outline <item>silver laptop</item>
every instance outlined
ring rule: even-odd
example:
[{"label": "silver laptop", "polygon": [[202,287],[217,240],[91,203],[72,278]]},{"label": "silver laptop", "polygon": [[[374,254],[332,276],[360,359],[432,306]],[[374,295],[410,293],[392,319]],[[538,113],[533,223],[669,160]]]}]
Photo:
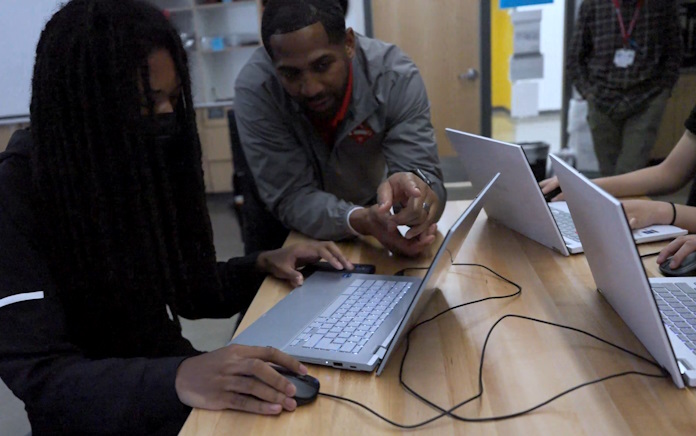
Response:
[{"label": "silver laptop", "polygon": [[483,206],[487,194],[499,176],[495,174],[450,229],[444,239],[423,279],[417,277],[317,272],[307,278],[302,286],[294,290],[235,338],[231,343],[261,346],[273,346],[304,362],[360,371],[373,371],[379,364],[378,375],[383,371],[391,354],[418,318],[437,287],[439,280],[450,266]]},{"label": "silver laptop", "polygon": [[[546,202],[520,145],[511,144],[446,128],[446,134],[457,153],[469,179],[475,189],[480,189],[495,173],[501,173],[500,179],[492,191],[484,209],[488,217],[529,238],[564,255],[581,253],[583,249],[565,202]],[[687,233],[687,231],[674,226],[656,225],[632,231],[636,243],[643,243],[673,238]]]},{"label": "silver laptop", "polygon": [[638,252],[633,242],[630,228],[621,203],[558,158],[551,156],[552,164],[568,204],[584,247],[587,260],[598,289],[651,354],[670,374],[677,387],[696,386],[696,277],[648,279]]}]

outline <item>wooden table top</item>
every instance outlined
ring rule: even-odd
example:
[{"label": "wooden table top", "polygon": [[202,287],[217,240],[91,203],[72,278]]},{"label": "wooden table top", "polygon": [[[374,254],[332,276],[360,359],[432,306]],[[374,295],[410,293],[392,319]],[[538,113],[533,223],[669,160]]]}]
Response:
[{"label": "wooden table top", "polygon": [[[488,301],[457,309],[420,328],[412,334],[411,349],[404,368],[404,377],[414,390],[442,407],[448,408],[478,393],[478,371],[484,339],[490,328],[504,314],[518,314],[580,328],[649,358],[649,354],[602,296],[598,293],[584,255],[564,257],[488,219],[482,211],[455,261],[482,264],[522,286],[522,295],[511,299]],[[455,411],[468,419],[505,415],[528,409],[576,385],[616,373],[633,370],[656,373],[653,366],[578,333],[508,317],[491,334],[483,370],[484,396]],[[668,378],[650,378],[630,375],[579,389],[529,414],[509,420],[481,423],[460,422],[446,417],[411,432],[422,434],[696,434],[696,397],[691,389],[677,389]],[[313,403],[273,418],[238,412],[194,410],[182,430],[182,435],[243,434],[303,435],[308,434],[390,434],[403,432],[354,405],[322,396]],[[321,391],[354,399],[397,422],[411,425],[439,414],[400,387],[397,375],[404,348],[402,344],[381,376],[308,364],[310,374],[321,381]],[[455,305],[481,298],[512,293],[516,289],[479,267],[452,266],[440,290],[435,293],[421,319]],[[406,267],[428,266],[433,253],[416,260],[391,256],[376,243],[340,243],[351,261],[376,264],[378,274],[392,274]],[[237,331],[243,330],[290,291],[289,286],[271,277],[265,281]],[[439,226],[443,234],[470,202],[449,202]],[[643,259],[650,278],[659,276],[654,256]],[[643,254],[659,251],[666,243],[641,244],[639,251]],[[287,243],[296,242],[304,238],[293,233]]]}]

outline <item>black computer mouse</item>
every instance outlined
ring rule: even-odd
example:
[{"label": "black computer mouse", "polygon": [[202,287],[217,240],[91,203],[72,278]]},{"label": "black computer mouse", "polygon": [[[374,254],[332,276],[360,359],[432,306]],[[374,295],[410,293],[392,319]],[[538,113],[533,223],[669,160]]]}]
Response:
[{"label": "black computer mouse", "polygon": [[689,276],[696,275],[696,252],[692,252],[687,255],[681,263],[679,267],[672,269],[669,267],[672,257],[670,257],[664,262],[660,264],[659,268],[662,274],[666,276]]},{"label": "black computer mouse", "polygon": [[297,374],[283,367],[274,366],[274,369],[292,383],[296,388],[296,393],[294,398],[298,406],[301,406],[313,402],[316,398],[320,389],[320,384],[319,380],[309,375],[303,375]]}]

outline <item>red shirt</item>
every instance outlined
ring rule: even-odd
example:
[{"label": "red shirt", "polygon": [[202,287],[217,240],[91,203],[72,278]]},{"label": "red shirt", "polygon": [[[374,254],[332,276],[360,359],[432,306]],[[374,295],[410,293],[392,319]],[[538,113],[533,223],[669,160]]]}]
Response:
[{"label": "red shirt", "polygon": [[329,120],[324,120],[316,118],[310,116],[311,122],[326,144],[333,146],[338,128],[339,125],[346,115],[349,107],[352,95],[353,73],[352,62],[349,66],[349,74],[348,81],[344,97],[340,107],[333,119]]}]

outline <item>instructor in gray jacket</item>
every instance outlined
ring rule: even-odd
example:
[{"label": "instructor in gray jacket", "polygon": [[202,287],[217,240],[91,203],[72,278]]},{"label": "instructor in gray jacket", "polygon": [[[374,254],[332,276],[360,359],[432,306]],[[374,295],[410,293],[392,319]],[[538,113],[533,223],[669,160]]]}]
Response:
[{"label": "instructor in gray jacket", "polygon": [[[437,221],[442,213],[446,199],[430,115],[430,108],[422,78],[413,62],[395,46],[355,34],[351,28],[346,29],[343,11],[336,0],[270,0],[261,19],[264,48],[256,51],[239,75],[236,83],[235,110],[241,143],[262,200],[268,208],[285,226],[317,239],[341,240],[356,235],[372,235],[391,251],[406,255],[418,255],[434,241]],[[396,225],[407,225],[411,229],[402,237]]]}]

